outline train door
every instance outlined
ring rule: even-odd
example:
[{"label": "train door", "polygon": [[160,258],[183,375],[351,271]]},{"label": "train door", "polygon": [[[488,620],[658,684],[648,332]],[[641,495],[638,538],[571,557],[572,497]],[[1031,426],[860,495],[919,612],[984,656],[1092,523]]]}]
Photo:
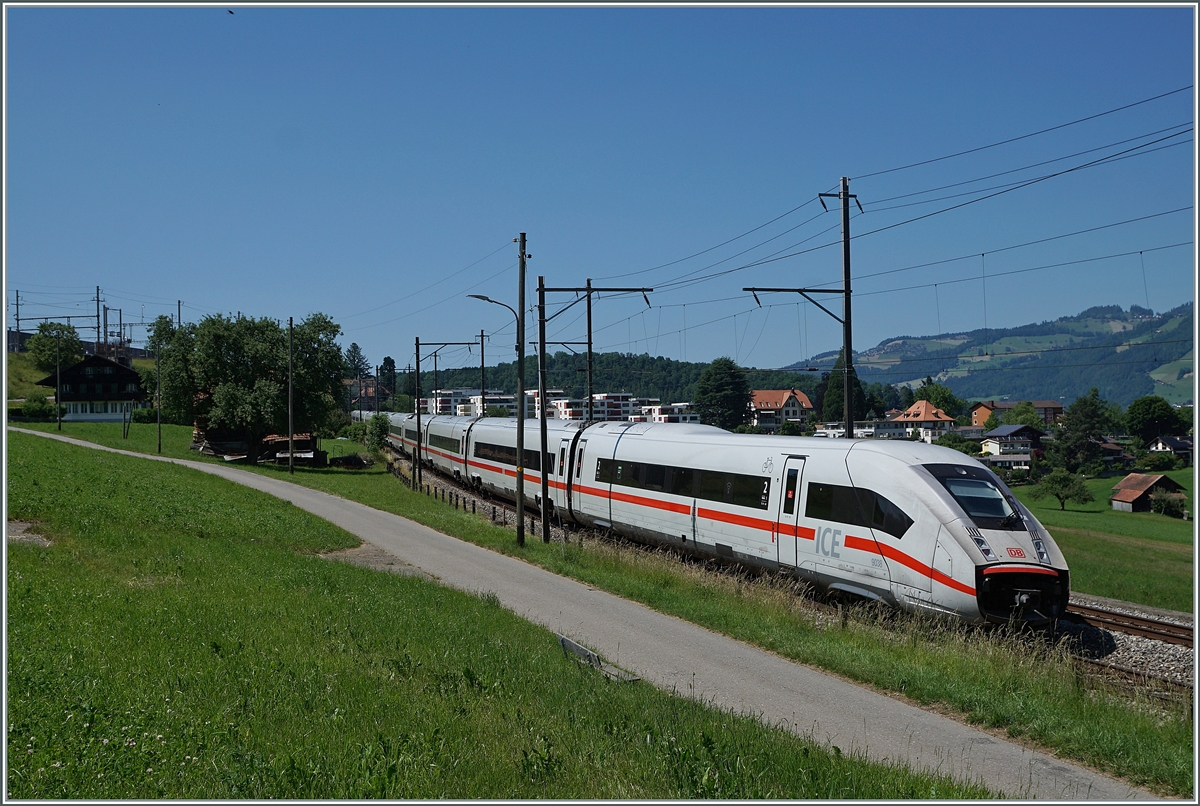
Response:
[{"label": "train door", "polygon": [[582,513],[582,498],[583,474],[587,440],[580,439],[576,448],[572,481],[570,486],[571,492],[571,508],[574,513]]},{"label": "train door", "polygon": [[783,487],[780,499],[777,523],[777,560],[781,566],[796,567],[798,563],[798,527],[800,490],[805,461],[804,457],[787,457],[783,471]]},{"label": "train door", "polygon": [[572,467],[570,460],[570,453],[571,439],[561,439],[560,443],[558,459],[556,464],[557,470],[556,484],[552,485],[552,497],[557,511],[561,512],[568,509],[567,495],[569,494],[569,486]]}]

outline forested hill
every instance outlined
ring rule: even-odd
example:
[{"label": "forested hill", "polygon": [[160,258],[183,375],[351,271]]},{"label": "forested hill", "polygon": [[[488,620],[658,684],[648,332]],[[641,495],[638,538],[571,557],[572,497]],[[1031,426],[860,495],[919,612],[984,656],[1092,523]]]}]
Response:
[{"label": "forested hill", "polygon": [[[1193,401],[1193,303],[1189,302],[1159,315],[1135,305],[1128,312],[1116,305],[1090,308],[1075,316],[1012,328],[981,330],[924,337],[902,336],[887,340],[855,356],[862,382],[914,383],[930,375],[963,398],[1062,399],[1070,401],[1096,387],[1103,398],[1125,405],[1142,395],[1157,394],[1176,404]],[[808,364],[828,369],[836,358],[836,352],[812,358]]]},{"label": "forested hill", "polygon": [[[1127,312],[1117,305],[1091,308],[1075,316],[1013,328],[981,330],[924,337],[902,336],[886,340],[855,357],[862,383],[917,384],[930,375],[964,398],[1063,399],[1069,402],[1097,387],[1105,399],[1126,405],[1142,395],[1157,394],[1174,403],[1192,402],[1193,304],[1189,302],[1161,315],[1133,305]],[[639,397],[656,397],[667,403],[691,400],[696,383],[708,363],[683,362],[644,354],[604,353],[593,356],[595,392],[628,392]],[[766,389],[797,388],[812,397],[822,372],[830,371],[838,353],[832,351],[782,370],[748,370],[750,388]],[[549,357],[547,385],[577,398],[586,395],[586,356],[560,352]],[[436,384],[442,388],[479,388],[478,367],[440,371]],[[514,393],[517,384],[514,362],[487,368],[487,387]],[[526,389],[537,388],[537,359],[532,353],[526,358]],[[434,389],[433,372],[422,372],[422,390]],[[815,366],[819,371],[796,371]]]},{"label": "forested hill", "polygon": [[[658,398],[664,403],[690,401],[697,381],[708,364],[685,362],[644,354],[600,353],[593,356],[594,392],[628,392],[638,397]],[[586,397],[586,355],[558,352],[547,359],[547,389],[563,389],[570,397]],[[771,370],[748,370],[750,388],[796,388],[811,395],[819,381],[818,373]],[[476,367],[441,371],[437,381],[440,388],[479,388],[480,370]],[[510,393],[515,392],[517,374],[514,362],[486,368],[488,389],[503,389]],[[537,389],[537,355],[530,354],[526,359],[526,389]],[[423,371],[421,376],[422,390],[433,389],[433,372]]]}]

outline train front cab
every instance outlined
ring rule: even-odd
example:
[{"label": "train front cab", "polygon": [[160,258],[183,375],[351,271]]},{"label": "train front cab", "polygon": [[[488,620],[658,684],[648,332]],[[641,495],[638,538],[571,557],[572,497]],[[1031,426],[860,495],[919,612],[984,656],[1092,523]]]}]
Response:
[{"label": "train front cab", "polygon": [[977,463],[956,461],[952,463],[932,463],[921,466],[967,516],[948,522],[939,538],[938,553],[958,553],[961,563],[973,566],[973,579],[960,581],[973,583],[975,601],[981,620],[991,623],[1019,623],[1035,627],[1051,626],[1065,612],[1069,597],[1069,570],[1057,546],[1031,512],[1023,506],[993,472]]}]

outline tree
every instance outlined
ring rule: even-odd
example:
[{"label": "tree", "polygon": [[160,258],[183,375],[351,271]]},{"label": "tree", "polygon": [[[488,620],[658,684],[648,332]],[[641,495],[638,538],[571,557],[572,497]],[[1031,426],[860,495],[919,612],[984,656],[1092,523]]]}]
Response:
[{"label": "tree", "polygon": [[1003,423],[997,413],[993,411],[986,420],[983,426],[985,433],[1000,427]]},{"label": "tree", "polygon": [[1030,496],[1036,500],[1050,495],[1059,501],[1060,510],[1065,510],[1065,503],[1069,500],[1082,504],[1091,503],[1095,499],[1081,477],[1061,467],[1053,469],[1041,482],[1030,490]]},{"label": "tree", "polygon": [[342,380],[342,352],[336,340],[341,333],[341,327],[329,316],[318,312],[308,316],[293,329],[293,365],[295,376],[293,384],[293,419],[296,430],[329,433],[335,431],[341,416],[343,387]]},{"label": "tree", "polygon": [[751,395],[744,371],[729,357],[720,357],[713,361],[701,375],[697,383],[693,405],[702,422],[730,430],[746,422],[750,413],[749,407]]},{"label": "tree", "polygon": [[[822,416],[826,422],[843,421],[845,417],[844,394],[844,372],[845,364],[841,350],[829,378],[822,402]],[[851,417],[855,420],[865,419],[868,408],[866,396],[856,373],[852,372],[851,385],[853,400]]]},{"label": "tree", "polygon": [[269,433],[286,428],[287,400],[287,354],[286,333],[274,319],[246,317],[228,318],[223,315],[206,316],[197,327],[191,365],[198,387],[204,396],[200,402],[200,413],[206,416],[211,425],[243,432],[248,443],[253,446]]},{"label": "tree", "polygon": [[1182,425],[1176,412],[1166,400],[1161,397],[1152,395],[1138,398],[1131,403],[1125,415],[1126,427],[1129,433],[1148,443],[1160,436],[1169,436],[1178,435],[1186,426]]},{"label": "tree", "polygon": [[383,449],[386,444],[387,438],[389,431],[389,421],[387,416],[382,413],[376,413],[368,420],[365,440],[365,444],[369,449],[378,451]]},{"label": "tree", "polygon": [[83,357],[82,344],[74,327],[68,324],[49,322],[39,323],[37,333],[29,338],[26,345],[36,367],[45,372],[54,372],[57,367],[67,368],[81,361]]},{"label": "tree", "polygon": [[1010,409],[1003,411],[1000,422],[1004,425],[1025,425],[1040,430],[1045,430],[1045,420],[1036,410],[1032,403],[1028,401],[1022,401]]},{"label": "tree", "polygon": [[[162,379],[163,420],[190,425],[198,418],[205,418],[211,426],[241,432],[252,449],[269,432],[287,432],[288,355],[287,331],[274,319],[230,318],[219,315],[206,317],[199,323],[176,327],[168,317],[159,317],[150,329],[150,349],[157,352]],[[341,328],[325,315],[316,312],[293,328],[293,422],[296,432],[333,432],[340,412],[343,354],[336,341]],[[148,389],[155,389],[156,372],[142,373]]]},{"label": "tree", "polygon": [[380,382],[390,395],[394,395],[396,391],[396,366],[392,356],[386,356],[381,363],[380,374]]},{"label": "tree", "polygon": [[938,438],[933,444],[951,448],[967,455],[976,456],[981,453],[981,448],[980,444],[972,440],[967,439],[956,433],[950,432]]},{"label": "tree", "polygon": [[358,344],[352,342],[345,352],[345,377],[359,377],[369,374],[370,365]]},{"label": "tree", "polygon": [[1094,466],[1100,461],[1102,453],[1097,440],[1105,434],[1114,432],[1119,425],[1113,420],[1114,413],[1105,400],[1100,398],[1098,389],[1093,387],[1087,396],[1077,398],[1064,412],[1061,430],[1057,437],[1047,448],[1046,459],[1053,466],[1074,472],[1085,466]]},{"label": "tree", "polygon": [[1177,493],[1151,493],[1151,512],[1177,518],[1183,518],[1186,510],[1187,500],[1185,496]]},{"label": "tree", "polygon": [[927,377],[916,391],[914,395],[915,400],[927,400],[937,408],[942,410],[950,417],[957,418],[966,407],[966,402],[958,397],[947,386],[933,382],[932,377]]},{"label": "tree", "polygon": [[45,420],[55,417],[55,407],[48,402],[47,398],[44,394],[37,392],[33,392],[28,395],[23,402],[21,408],[21,412],[22,416],[31,420]]},{"label": "tree", "polygon": [[149,331],[148,349],[156,355],[158,368],[141,372],[142,386],[153,394],[158,388],[158,376],[162,376],[161,405],[163,422],[181,425],[191,425],[195,422],[200,389],[192,369],[192,360],[195,349],[196,324],[190,323],[177,327],[170,317],[163,315],[156,318]]}]

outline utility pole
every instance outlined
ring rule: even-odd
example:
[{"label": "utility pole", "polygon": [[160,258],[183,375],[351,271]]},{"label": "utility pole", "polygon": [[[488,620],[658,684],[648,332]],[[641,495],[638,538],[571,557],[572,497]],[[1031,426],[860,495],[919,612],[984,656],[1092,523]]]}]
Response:
[{"label": "utility pole", "polygon": [[[793,288],[769,288],[747,287],[742,290],[754,293],[756,301],[758,292],[790,292],[799,293],[843,326],[843,349],[844,371],[843,385],[844,403],[843,411],[844,417],[845,438],[852,439],[854,434],[853,398],[852,393],[854,374],[852,359],[852,344],[850,254],[849,201],[853,198],[862,213],[862,208],[855,195],[849,194],[848,177],[842,177],[840,194],[821,193],[817,197],[824,208],[823,197],[837,197],[842,203],[843,264],[843,289]],[[812,298],[809,294],[841,294],[843,298],[843,316],[839,317]]]},{"label": "utility pole", "polygon": [[481,351],[480,360],[481,386],[481,399],[479,416],[486,416],[487,412],[486,395],[486,375],[484,353],[484,348],[485,332],[481,328],[480,337],[480,347]]},{"label": "utility pole", "polygon": [[591,423],[594,419],[593,358],[592,325],[592,291],[591,278],[587,278],[586,283],[587,355],[586,361],[587,377],[587,421]]},{"label": "utility pole", "polygon": [[56,333],[56,383],[55,406],[57,421],[57,430],[62,431],[61,426],[62,422],[61,415],[61,331]]},{"label": "utility pole", "polygon": [[19,291],[16,291],[16,345],[13,352],[20,352],[20,304]]},{"label": "utility pole", "polygon": [[181,318],[181,300],[177,300],[177,327],[181,326],[182,321]]},{"label": "utility pole", "polygon": [[293,415],[293,317],[289,317],[288,340],[288,421],[289,443],[289,474],[294,474],[294,438]]},{"label": "utility pole", "polygon": [[[585,343],[587,347],[587,419],[590,423],[593,418],[592,322],[591,311],[591,298],[593,293],[607,292],[612,293],[642,293],[649,307],[649,299],[644,295],[655,290],[651,288],[599,288],[592,286],[591,278],[587,278],[586,287],[578,288],[544,288],[546,293],[585,293],[585,297],[579,298],[550,317],[550,320],[560,315],[581,300],[586,300],[587,314],[587,339]],[[557,344],[580,344],[577,342],[557,342]],[[541,344],[540,349],[544,350],[545,345]],[[544,410],[544,401],[541,402]]]},{"label": "utility pole", "polygon": [[541,470],[541,509],[542,539],[545,544],[550,542],[549,500],[548,437],[546,410],[546,374],[545,327],[546,322],[545,311],[545,289],[543,276],[538,276],[538,309],[539,315],[538,346],[538,386],[540,449],[539,466]]},{"label": "utility pole", "polygon": [[850,235],[849,182],[847,177],[842,177],[839,197],[842,204],[843,268],[844,305],[843,309],[844,357],[844,403],[846,438],[853,438],[853,426],[854,422],[852,389],[854,377],[852,358],[851,287]]},{"label": "utility pole", "polygon": [[517,394],[518,402],[517,442],[516,493],[517,521],[517,540],[519,548],[525,545],[524,523],[525,509],[524,470],[524,424],[526,419],[524,382],[525,334],[525,302],[526,262],[529,257],[526,251],[526,233],[519,234],[519,288],[518,293],[516,346],[517,350]]},{"label": "utility pole", "polygon": [[416,490],[421,491],[421,468],[420,459],[421,437],[420,376],[420,340],[418,335],[415,340],[414,400],[415,406],[417,435],[415,440],[416,444],[413,451],[413,479]]},{"label": "utility pole", "polygon": [[96,288],[96,341],[94,345],[94,354],[100,355],[101,329],[101,315],[100,288],[98,285]]},{"label": "utility pole", "polygon": [[157,450],[158,454],[162,454],[161,445],[162,441],[161,436],[161,375],[160,355],[162,346],[161,342],[156,341],[155,348],[156,374],[156,408],[157,426],[158,446]]}]

